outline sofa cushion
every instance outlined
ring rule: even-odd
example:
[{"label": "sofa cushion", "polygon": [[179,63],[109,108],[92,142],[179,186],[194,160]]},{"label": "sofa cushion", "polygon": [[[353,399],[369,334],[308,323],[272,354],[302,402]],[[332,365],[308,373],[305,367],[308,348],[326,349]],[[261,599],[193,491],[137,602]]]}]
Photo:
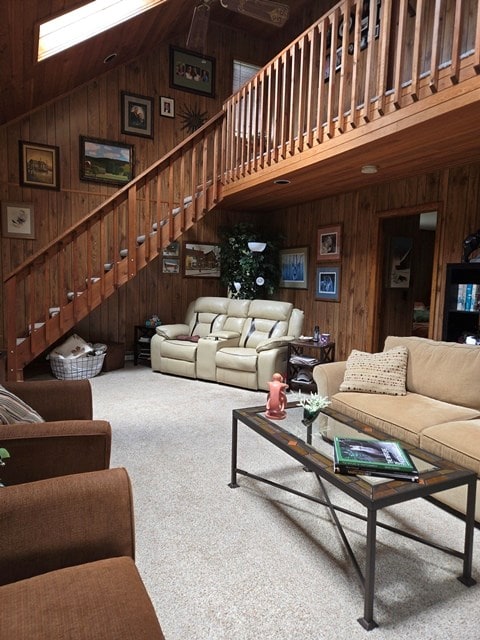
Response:
[{"label": "sofa cushion", "polygon": [[32,408],[22,400],[2,386],[0,384],[0,423],[4,424],[25,423],[33,423],[44,422],[44,419]]},{"label": "sofa cushion", "polygon": [[19,640],[65,640],[79,640],[89,638],[118,640],[134,638],[138,640],[164,639],[150,599],[133,560],[126,557],[119,557],[54,571],[0,587],[0,596],[2,603],[2,637],[14,637]]},{"label": "sofa cushion", "polygon": [[170,358],[176,360],[180,360],[194,363],[196,359],[196,353],[198,346],[198,342],[194,342],[174,339],[172,340],[164,340],[160,346],[161,358]]},{"label": "sofa cushion", "polygon": [[480,350],[477,346],[473,346],[449,342],[445,342],[416,337],[402,337],[388,336],[385,342],[385,350],[402,345],[408,347],[407,382],[407,390],[446,402],[474,408],[480,410],[480,378],[477,374],[480,370]]},{"label": "sofa cushion", "polygon": [[344,379],[340,386],[340,391],[351,391],[367,393],[385,394],[397,396],[406,394],[406,374],[408,351],[405,346],[399,346],[389,350],[375,354],[353,350],[347,360]]},{"label": "sofa cushion", "polygon": [[215,363],[218,368],[229,369],[240,371],[255,372],[257,371],[257,360],[258,356],[255,348],[230,347],[222,348],[216,353]]},{"label": "sofa cushion", "polygon": [[345,415],[377,428],[392,436],[404,440],[410,444],[418,445],[420,441],[420,432],[429,427],[443,423],[460,420],[468,420],[480,417],[480,411],[447,403],[420,395],[408,392],[405,396],[395,396],[349,392],[341,392],[332,396],[331,408],[336,410]]},{"label": "sofa cushion", "polygon": [[432,453],[441,457],[449,460],[454,463],[467,468],[473,470],[480,475],[480,419],[474,419],[472,420],[460,420],[441,424],[430,427],[424,430],[420,436],[420,446]]}]

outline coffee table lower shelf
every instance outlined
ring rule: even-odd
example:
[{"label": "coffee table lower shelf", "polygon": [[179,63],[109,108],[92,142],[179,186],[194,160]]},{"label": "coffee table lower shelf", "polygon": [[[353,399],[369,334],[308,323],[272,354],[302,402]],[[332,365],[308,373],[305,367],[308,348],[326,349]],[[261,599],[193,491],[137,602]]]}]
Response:
[{"label": "coffee table lower shelf", "polygon": [[[233,489],[239,487],[238,476],[244,476],[285,491],[328,508],[364,590],[364,612],[358,621],[363,628],[368,631],[378,626],[373,617],[375,576],[377,528],[385,529],[463,560],[463,572],[457,579],[468,587],[475,585],[477,581],[472,577],[473,541],[475,519],[476,474],[457,467],[458,473],[453,473],[448,480],[441,480],[431,484],[401,483],[410,486],[405,494],[392,492],[387,499],[369,499],[357,494],[350,477],[333,474],[333,464],[325,458],[325,464],[320,463],[322,458],[312,446],[265,417],[262,412],[262,406],[248,409],[234,410],[232,416],[231,476],[228,486]],[[385,507],[419,497],[427,497],[439,491],[466,484],[468,488],[463,551],[443,546],[432,541],[384,523],[377,521],[377,512]],[[317,478],[323,497],[319,497],[308,494],[239,468],[237,463],[238,449],[238,422],[241,422],[300,462],[306,471],[312,471]],[[366,540],[366,556],[364,573],[355,556],[343,527],[338,517],[337,512],[362,520],[367,523]],[[325,485],[325,481],[336,486],[355,499],[366,508],[366,516],[331,502]],[[340,415],[325,409],[326,414],[333,414],[337,420]]]}]

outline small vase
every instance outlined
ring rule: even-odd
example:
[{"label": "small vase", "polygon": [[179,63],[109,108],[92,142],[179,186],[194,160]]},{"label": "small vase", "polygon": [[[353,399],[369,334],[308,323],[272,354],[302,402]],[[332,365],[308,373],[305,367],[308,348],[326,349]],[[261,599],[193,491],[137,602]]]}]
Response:
[{"label": "small vase", "polygon": [[303,412],[303,416],[302,423],[306,426],[310,426],[315,420],[318,416],[320,412],[320,409],[309,409],[305,407]]}]

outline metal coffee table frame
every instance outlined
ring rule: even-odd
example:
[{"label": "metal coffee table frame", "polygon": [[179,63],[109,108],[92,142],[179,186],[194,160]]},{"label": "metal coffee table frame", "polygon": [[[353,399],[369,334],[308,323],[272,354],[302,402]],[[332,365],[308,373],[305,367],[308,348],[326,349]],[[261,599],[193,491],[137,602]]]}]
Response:
[{"label": "metal coffee table frame", "polygon": [[[268,419],[264,416],[265,406],[232,410],[232,423],[231,476],[229,487],[238,488],[237,476],[242,475],[328,507],[364,590],[364,614],[357,620],[365,630],[370,630],[378,626],[373,617],[374,599],[377,527],[389,530],[463,560],[463,571],[458,580],[469,587],[477,583],[472,576],[473,541],[475,522],[476,474],[420,449],[401,443],[410,454],[430,462],[435,468],[420,475],[420,483],[404,482],[395,480],[372,486],[360,476],[346,476],[334,473],[332,460],[311,446],[311,427],[305,428],[306,437],[305,441],[281,427],[280,423]],[[420,497],[428,497],[437,492],[462,485],[468,486],[463,552],[445,547],[410,533],[377,521],[377,512],[382,508]],[[238,441],[238,422],[242,423],[301,463],[305,469],[311,471],[316,475],[324,498],[310,495],[251,473],[237,466]],[[337,512],[349,515],[367,522],[365,575],[363,574],[338,517]],[[323,480],[335,486],[365,507],[367,511],[366,516],[334,504],[330,500]],[[391,439],[384,433],[366,426],[337,412],[327,408],[322,413],[371,437],[382,439]],[[288,403],[287,411],[297,407],[297,403]]]}]

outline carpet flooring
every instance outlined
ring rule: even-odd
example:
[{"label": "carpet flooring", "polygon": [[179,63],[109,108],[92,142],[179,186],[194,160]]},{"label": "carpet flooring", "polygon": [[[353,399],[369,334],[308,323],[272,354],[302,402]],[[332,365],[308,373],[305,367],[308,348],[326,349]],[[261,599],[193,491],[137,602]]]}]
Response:
[{"label": "carpet flooring", "polygon": [[[127,362],[126,368],[92,378],[95,417],[108,419],[113,427],[112,466],[125,466],[131,477],[135,499],[137,563],[161,623],[166,640],[360,640],[368,637],[374,640],[439,640],[457,638],[476,640],[480,638],[480,586],[466,587],[456,579],[461,573],[461,560],[384,530],[378,531],[375,606],[375,619],[380,627],[367,633],[356,620],[363,615],[363,592],[326,508],[241,476],[238,489],[229,488],[232,409],[263,404],[267,394],[164,375]],[[239,433],[239,466],[302,490],[320,495],[314,475],[305,472],[293,459],[240,424]],[[441,544],[462,549],[463,522],[421,499],[383,511],[378,519],[421,535],[428,532]],[[366,524],[346,515],[339,515],[363,568]],[[480,580],[479,530],[475,530],[474,577]],[[357,506],[332,488],[332,500],[349,508]]]}]

